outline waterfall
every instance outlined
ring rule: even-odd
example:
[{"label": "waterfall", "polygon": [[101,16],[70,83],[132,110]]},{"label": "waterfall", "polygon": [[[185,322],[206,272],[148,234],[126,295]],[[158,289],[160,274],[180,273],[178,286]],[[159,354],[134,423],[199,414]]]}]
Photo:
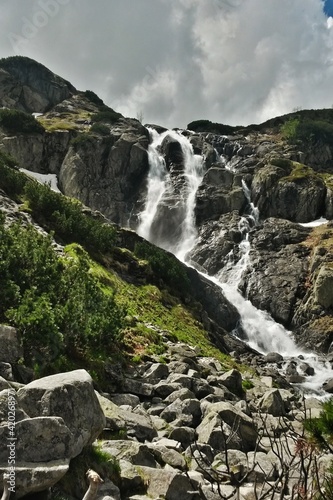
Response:
[{"label": "waterfall", "polygon": [[[172,252],[181,260],[186,262],[186,255],[194,245],[197,237],[194,214],[196,194],[204,173],[202,156],[194,155],[192,146],[186,137],[175,131],[168,131],[159,135],[156,131],[150,130],[151,142],[149,149],[150,172],[148,178],[147,194],[145,207],[140,216],[140,222],[137,232],[152,242]],[[247,211],[241,219],[238,227],[243,237],[238,248],[238,260],[235,265],[233,252],[230,252],[229,260],[222,270],[215,276],[204,275],[222,289],[227,299],[237,308],[241,318],[242,328],[247,337],[247,343],[253,348],[262,353],[277,352],[288,358],[292,357],[299,361],[299,356],[315,369],[315,375],[307,377],[306,382],[302,384],[303,388],[313,391],[319,389],[324,381],[333,376],[331,367],[318,361],[318,357],[314,354],[301,351],[296,345],[290,332],[281,325],[275,322],[267,312],[259,310],[237,290],[244,271],[250,267],[250,248],[249,233],[250,229],[258,224],[259,218],[259,212],[252,202],[250,191],[244,180],[242,183],[243,190],[248,206]],[[184,167],[184,180],[181,192],[176,192],[159,149],[164,139],[168,135],[177,140],[181,145]],[[161,240],[159,236],[161,228],[165,228],[164,234],[171,234],[168,213],[175,209],[182,218],[177,226],[178,234],[177,240]],[[166,205],[169,194],[177,206]],[[167,211],[161,209],[162,205],[167,206]]]},{"label": "waterfall", "polygon": [[243,179],[242,186],[244,194],[248,204],[248,213],[242,216],[239,223],[239,230],[242,235],[242,239],[238,247],[238,253],[240,257],[235,265],[232,250],[229,255],[229,261],[225,267],[215,276],[209,278],[221,288],[227,298],[238,310],[241,317],[242,327],[247,336],[247,343],[253,348],[262,353],[274,352],[278,352],[283,355],[289,355],[298,356],[299,350],[293,340],[291,334],[281,325],[275,322],[267,312],[259,310],[248,300],[245,299],[238,290],[238,287],[243,274],[250,266],[250,248],[249,233],[250,229],[259,224],[259,212],[252,202],[250,190]]},{"label": "waterfall", "polygon": [[198,188],[201,183],[204,174],[203,159],[201,155],[195,155],[193,152],[193,148],[188,139],[183,136],[177,138],[181,145],[184,157],[184,169],[186,186],[185,195],[185,214],[184,221],[182,225],[181,237],[179,243],[176,247],[174,253],[180,260],[184,261],[189,250],[191,250],[195,243],[197,235],[194,212],[196,199],[196,193]]},{"label": "waterfall", "polygon": [[148,148],[148,158],[150,167],[148,177],[147,198],[144,210],[140,215],[140,223],[137,229],[138,234],[148,240],[151,240],[151,225],[155,217],[161,199],[170,181],[163,156],[159,153],[158,149],[167,133],[159,134],[155,129],[148,128],[150,135],[151,142]]},{"label": "waterfall", "polygon": [[[197,238],[197,234],[194,217],[194,213],[196,192],[202,180],[204,172],[202,156],[194,154],[192,145],[187,138],[177,131],[169,130],[159,135],[154,129],[149,129],[151,140],[148,151],[150,168],[148,179],[146,202],[145,207],[139,216],[139,225],[137,229],[138,234],[159,246],[175,254],[183,262],[187,253],[193,246]],[[160,151],[163,140],[168,136],[180,143],[183,159],[183,173],[184,181],[182,186],[175,186],[172,181],[171,176],[166,167],[165,161]],[[153,231],[153,225],[159,230]]]}]

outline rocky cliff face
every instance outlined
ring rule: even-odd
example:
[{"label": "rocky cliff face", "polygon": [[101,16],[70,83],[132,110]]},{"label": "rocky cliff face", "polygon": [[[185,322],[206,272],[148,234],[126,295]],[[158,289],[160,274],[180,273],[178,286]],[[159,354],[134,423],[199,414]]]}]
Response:
[{"label": "rocky cliff face", "polygon": [[148,131],[136,120],[122,119],[112,126],[108,135],[101,137],[95,136],[87,137],[82,141],[71,144],[60,167],[59,178],[60,187],[65,195],[77,198],[85,204],[100,211],[113,221],[122,225],[126,225],[131,211],[141,189],[149,168],[147,152],[148,144]]},{"label": "rocky cliff face", "polygon": [[[252,247],[250,256],[252,267],[243,276],[241,286],[243,293],[258,307],[271,313],[274,318],[289,328],[296,328],[299,338],[316,337],[320,333],[326,337],[312,346],[326,352],[332,339],[323,322],[318,326],[318,317],[330,317],[333,308],[328,290],[332,253],[316,243],[308,244],[309,238],[313,243],[312,230],[298,225],[323,217],[329,220],[333,218],[333,147],[329,141],[320,140],[291,144],[282,138],[279,128],[285,117],[256,127],[250,127],[228,136],[207,132],[184,131],[183,135],[189,139],[195,154],[202,155],[204,175],[196,194],[195,215],[199,239],[190,254],[190,259],[207,272],[214,275],[230,264],[230,254],[234,263],[240,258],[239,245],[244,235],[240,222],[243,215],[248,213],[250,199],[259,210],[260,222],[252,227],[249,237]],[[16,133],[0,124],[0,147],[14,157],[19,165],[36,172],[57,174],[61,191],[66,195],[77,198],[94,210],[99,210],[114,222],[137,229],[138,216],[144,205],[149,167],[148,148],[150,138],[148,130],[136,120],[122,117],[108,108],[92,93],[79,92],[70,84],[35,62],[24,58],[10,58],[1,62],[0,98],[3,106],[28,111],[39,111],[45,113],[38,119],[45,129],[42,133]],[[181,145],[174,135],[154,126],[166,135],[160,147],[172,187],[172,194],[166,192],[152,227],[163,241],[177,238],[184,210],[184,159]],[[159,221],[169,219],[174,233],[163,234],[164,228]],[[326,238],[330,239],[331,228],[328,224]],[[311,319],[311,328],[306,327]]]}]

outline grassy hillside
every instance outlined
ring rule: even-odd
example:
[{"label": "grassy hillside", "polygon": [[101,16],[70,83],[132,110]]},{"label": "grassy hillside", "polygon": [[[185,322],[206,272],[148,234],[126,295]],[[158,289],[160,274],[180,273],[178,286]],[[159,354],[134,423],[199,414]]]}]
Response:
[{"label": "grassy hillside", "polygon": [[0,188],[19,204],[19,210],[29,215],[48,232],[42,235],[36,224],[27,224],[24,218],[17,217],[13,224],[3,213],[0,219],[0,234],[1,274],[4,278],[0,293],[0,322],[9,323],[18,329],[22,337],[24,356],[22,363],[33,368],[37,376],[82,366],[89,369],[95,379],[104,384],[104,361],[112,359],[125,363],[138,361],[145,355],[156,354],[162,362],[166,339],[179,340],[198,347],[204,355],[213,355],[229,365],[230,359],[213,346],[201,322],[201,305],[195,302],[191,296],[182,265],[173,256],[147,243],[137,245],[134,252],[117,246],[117,229],[101,216],[96,218],[85,211],[80,203],[55,192],[18,172],[9,157],[0,154]]}]

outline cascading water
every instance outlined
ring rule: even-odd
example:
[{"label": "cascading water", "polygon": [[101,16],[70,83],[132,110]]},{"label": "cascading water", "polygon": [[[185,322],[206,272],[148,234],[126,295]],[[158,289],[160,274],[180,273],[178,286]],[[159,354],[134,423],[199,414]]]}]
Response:
[{"label": "cascading water", "polygon": [[[145,207],[139,216],[140,221],[137,231],[139,235],[175,254],[180,260],[184,260],[188,251],[192,248],[196,240],[197,235],[194,218],[195,196],[204,174],[202,156],[193,154],[193,148],[189,140],[180,133],[172,130],[159,134],[154,129],[149,129],[152,141],[149,147],[148,153],[150,168],[148,178],[147,195]],[[184,178],[185,183],[177,197],[176,188],[172,183],[170,174],[167,170],[164,159],[159,150],[164,140],[167,136],[177,141],[181,147],[183,159]],[[165,211],[158,212],[163,204],[170,210],[177,211],[177,218],[173,228]],[[160,232],[166,235],[176,230],[179,234],[176,241],[172,237],[161,239]],[[160,228],[164,225],[167,229],[157,232],[152,231],[153,223]],[[177,198],[176,206],[170,205]],[[178,224],[179,215],[181,219]]]},{"label": "cascading water", "polygon": [[243,191],[248,203],[248,207],[249,211],[248,215],[242,217],[239,226],[243,238],[239,246],[239,252],[241,256],[237,263],[232,267],[226,266],[227,272],[223,269],[218,275],[210,279],[220,286],[228,300],[237,308],[241,318],[242,327],[247,336],[247,342],[249,346],[264,354],[271,352],[277,352],[284,356],[285,359],[292,358],[304,361],[314,369],[314,375],[306,379],[302,386],[304,390],[308,390],[310,393],[317,392],[325,381],[333,375],[332,370],[329,364],[319,361],[318,356],[311,353],[300,350],[295,343],[290,332],[285,329],[282,325],[275,322],[267,312],[259,310],[248,300],[242,296],[238,290],[238,286],[243,273],[250,265],[250,254],[249,231],[251,227],[256,226],[259,222],[259,211],[254,205],[251,200],[251,194],[245,182],[242,181]]},{"label": "cascading water", "polygon": [[151,142],[148,149],[148,156],[150,169],[148,175],[147,198],[144,210],[140,215],[140,223],[137,229],[138,234],[148,240],[151,240],[151,226],[157,211],[158,206],[162,197],[165,192],[166,188],[170,181],[163,156],[159,153],[158,149],[167,133],[159,134],[156,130],[149,128]]},{"label": "cascading water", "polygon": [[[194,215],[196,193],[204,174],[202,157],[193,154],[193,149],[187,138],[174,131],[168,131],[158,135],[156,131],[151,131],[152,142],[149,149],[150,172],[148,179],[147,198],[145,208],[140,215],[140,222],[137,232],[150,241],[171,251],[182,261],[186,261],[186,255],[194,245],[197,237]],[[258,209],[253,205],[248,187],[243,180],[242,185],[244,194],[248,204],[248,214],[242,217],[239,226],[242,237],[238,250],[238,262],[234,263],[233,255],[229,255],[229,262],[215,277],[204,275],[222,289],[226,297],[238,310],[241,318],[242,328],[247,336],[247,343],[253,348],[262,353],[277,352],[286,357],[301,358],[314,368],[315,374],[306,380],[302,387],[311,391],[317,391],[322,385],[324,381],[333,376],[332,370],[329,364],[320,363],[316,355],[301,351],[296,345],[291,334],[281,325],[275,322],[267,312],[256,309],[251,302],[242,296],[237,289],[243,273],[250,264],[250,249],[249,234],[250,228],[258,224],[259,218]],[[181,145],[184,162],[184,171],[185,187],[181,193],[182,217],[178,240],[171,244],[161,243],[152,230],[153,223],[158,217],[158,210],[165,194],[172,189],[172,184],[163,158],[158,150],[167,134],[176,139]],[[158,225],[168,224],[165,218],[159,218]]]},{"label": "cascading water", "polygon": [[196,195],[197,190],[202,181],[204,173],[203,162],[203,158],[199,155],[195,155],[191,144],[184,136],[180,136],[181,138],[180,142],[184,156],[185,178],[186,184],[185,217],[182,226],[182,236],[176,248],[174,253],[180,260],[184,261],[189,250],[194,246],[197,236],[194,214]]}]

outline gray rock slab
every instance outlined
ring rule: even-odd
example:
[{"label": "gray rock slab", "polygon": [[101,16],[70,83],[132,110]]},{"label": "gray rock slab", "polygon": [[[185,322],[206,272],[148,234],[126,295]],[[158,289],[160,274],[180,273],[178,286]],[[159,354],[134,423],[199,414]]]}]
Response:
[{"label": "gray rock slab", "polygon": [[84,446],[93,442],[103,429],[105,425],[105,418],[97,397],[94,391],[93,382],[89,374],[84,370],[75,370],[75,371],[53,375],[36,380],[25,386],[17,392],[17,401],[22,408],[30,417],[49,416],[54,416],[61,417],[72,434],[70,445],[71,450],[70,455],[73,457],[79,454]]}]

